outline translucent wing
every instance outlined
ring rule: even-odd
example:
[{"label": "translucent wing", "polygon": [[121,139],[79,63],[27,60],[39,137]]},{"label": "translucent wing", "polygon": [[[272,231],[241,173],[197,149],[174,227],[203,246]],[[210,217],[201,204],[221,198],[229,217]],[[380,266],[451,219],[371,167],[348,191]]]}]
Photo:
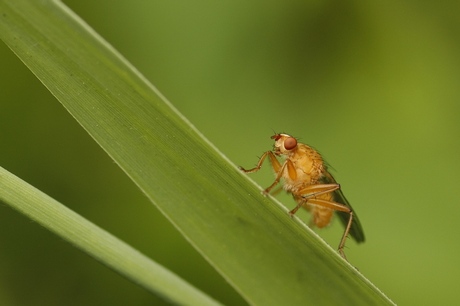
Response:
[{"label": "translucent wing", "polygon": [[[352,225],[350,229],[350,234],[356,242],[360,243],[365,241],[364,233],[360,222],[356,213],[351,206],[345,197],[340,189],[334,192],[334,200],[339,203],[343,204],[353,210],[353,216]],[[344,226],[347,226],[350,216],[348,213],[338,211],[336,212]]]},{"label": "translucent wing", "polygon": [[[351,206],[340,189],[333,192],[334,201],[338,203],[342,204],[350,208],[353,212],[353,219],[351,227],[349,232],[356,242],[360,243],[365,241],[365,237],[363,229],[356,213]],[[346,227],[349,221],[350,215],[345,212],[336,211],[337,214],[342,224]],[[333,177],[329,172],[325,171],[324,174],[324,183],[337,183]]]}]

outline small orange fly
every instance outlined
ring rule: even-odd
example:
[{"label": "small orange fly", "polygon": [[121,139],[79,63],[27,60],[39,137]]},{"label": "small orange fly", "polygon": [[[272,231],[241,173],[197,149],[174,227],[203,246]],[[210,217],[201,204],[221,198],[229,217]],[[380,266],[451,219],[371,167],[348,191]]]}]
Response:
[{"label": "small orange fly", "polygon": [[[293,216],[302,206],[312,213],[312,224],[320,228],[322,228],[330,224],[334,211],[337,213],[341,221],[344,225],[345,229],[338,248],[339,254],[346,260],[344,250],[346,239],[349,233],[357,243],[365,242],[364,232],[356,214],[342,192],[339,185],[327,170],[327,166],[319,153],[311,147],[305,144],[298,142],[296,138],[286,134],[276,134],[270,137],[275,140],[273,151],[268,151],[263,154],[254,168],[247,170],[241,167],[238,167],[246,173],[251,173],[259,171],[267,155],[276,176],[275,181],[269,187],[264,190],[264,194],[268,194],[283,178],[283,187],[287,192],[291,193],[298,204],[289,214]],[[281,164],[275,156],[283,156],[286,160]]]}]

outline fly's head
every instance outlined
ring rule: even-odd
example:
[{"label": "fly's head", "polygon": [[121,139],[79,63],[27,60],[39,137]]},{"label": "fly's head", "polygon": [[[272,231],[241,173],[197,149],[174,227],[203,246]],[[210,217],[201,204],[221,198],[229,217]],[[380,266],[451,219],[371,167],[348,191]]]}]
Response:
[{"label": "fly's head", "polygon": [[297,140],[293,137],[289,135],[285,134],[276,134],[270,137],[275,140],[275,143],[273,148],[274,154],[278,155],[287,155],[291,152],[297,148]]}]

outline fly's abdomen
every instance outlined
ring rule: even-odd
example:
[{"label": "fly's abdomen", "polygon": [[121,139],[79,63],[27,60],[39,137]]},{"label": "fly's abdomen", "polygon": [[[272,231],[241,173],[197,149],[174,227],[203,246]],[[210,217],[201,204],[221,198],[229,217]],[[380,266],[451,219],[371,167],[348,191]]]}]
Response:
[{"label": "fly's abdomen", "polygon": [[328,226],[330,223],[333,216],[334,211],[332,209],[315,205],[312,205],[311,212],[313,216],[313,222],[318,228],[322,228]]}]

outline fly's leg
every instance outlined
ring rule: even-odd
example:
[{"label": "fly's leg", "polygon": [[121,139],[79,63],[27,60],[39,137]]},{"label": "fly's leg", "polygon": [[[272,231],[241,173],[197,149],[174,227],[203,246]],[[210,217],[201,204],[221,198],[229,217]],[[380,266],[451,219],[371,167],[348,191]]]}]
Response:
[{"label": "fly's leg", "polygon": [[346,240],[348,236],[348,234],[351,228],[353,219],[353,212],[350,208],[349,211],[349,213],[350,217],[347,225],[344,231],[344,233],[340,242],[338,249],[339,254],[346,260],[348,261],[346,257],[343,248],[344,250]]},{"label": "fly's leg", "polygon": [[319,184],[315,185],[311,185],[305,188],[300,190],[296,193],[299,197],[300,198],[304,200],[305,201],[299,201],[299,204],[292,210],[288,213],[292,216],[305,204],[308,202],[311,203],[310,199],[314,198],[320,195],[329,193],[334,191],[340,188],[340,184]]},{"label": "fly's leg", "polygon": [[353,217],[353,211],[348,207],[342,204],[330,201],[319,199],[309,199],[306,201],[310,204],[316,205],[318,206],[325,207],[338,211],[344,212],[349,214],[349,220],[346,226],[340,242],[338,247],[338,251],[341,256],[346,260],[347,260],[343,249],[344,249],[347,237],[348,237],[349,232],[352,225]]},{"label": "fly's leg", "polygon": [[278,184],[282,176],[284,169],[286,166],[287,162],[285,162],[282,166],[280,163],[276,158],[276,157],[272,151],[266,151],[260,158],[257,164],[254,168],[246,170],[240,166],[239,169],[246,173],[253,173],[259,171],[266,157],[268,156],[272,167],[276,174],[275,182],[264,190],[264,194],[268,194],[273,187]]},{"label": "fly's leg", "polygon": [[276,174],[277,173],[278,173],[282,167],[282,166],[276,158],[273,152],[269,151],[267,151],[261,156],[256,166],[256,167],[247,170],[240,166],[238,168],[244,172],[247,173],[253,173],[259,171],[266,157],[268,156],[270,160],[271,165]]},{"label": "fly's leg", "polygon": [[312,185],[307,187],[303,189],[298,192],[299,196],[305,200],[300,202],[293,210],[292,209],[289,213],[291,216],[297,212],[297,210],[305,204],[310,204],[328,208],[337,211],[344,212],[349,214],[349,220],[346,226],[338,247],[338,251],[341,256],[347,261],[344,251],[345,244],[353,221],[353,211],[347,206],[336,202],[320,199],[314,198],[317,196],[328,193],[332,192],[340,188],[340,185],[336,184],[321,184],[317,185]]},{"label": "fly's leg", "polygon": [[274,187],[279,183],[283,175],[285,169],[287,165],[289,169],[289,163],[291,163],[290,160],[286,160],[281,166],[277,159],[275,157],[274,159],[276,162],[276,166],[272,164],[273,169],[275,170],[276,176],[275,181],[268,187],[264,190],[264,194],[268,194],[272,189]]},{"label": "fly's leg", "polygon": [[283,186],[278,186],[278,187],[270,192],[272,196],[276,196],[278,194],[282,191],[283,191]]}]

